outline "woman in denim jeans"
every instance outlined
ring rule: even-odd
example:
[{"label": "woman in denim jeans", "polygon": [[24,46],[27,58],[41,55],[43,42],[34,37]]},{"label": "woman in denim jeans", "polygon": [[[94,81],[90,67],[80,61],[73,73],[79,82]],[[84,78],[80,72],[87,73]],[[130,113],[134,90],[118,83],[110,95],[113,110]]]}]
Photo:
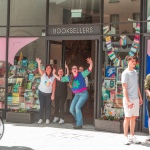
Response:
[{"label": "woman in denim jeans", "polygon": [[86,77],[91,73],[93,65],[91,58],[87,58],[87,63],[90,64],[89,68],[82,72],[80,72],[78,71],[78,67],[75,65],[72,66],[72,74],[68,76],[65,76],[61,78],[55,74],[56,72],[56,70],[53,70],[53,74],[56,78],[62,82],[69,82],[70,88],[71,86],[72,91],[75,95],[70,106],[70,111],[74,118],[76,122],[74,129],[81,129],[83,125],[83,119],[81,109],[82,106],[84,105],[88,98],[88,94],[85,81],[85,77]]}]

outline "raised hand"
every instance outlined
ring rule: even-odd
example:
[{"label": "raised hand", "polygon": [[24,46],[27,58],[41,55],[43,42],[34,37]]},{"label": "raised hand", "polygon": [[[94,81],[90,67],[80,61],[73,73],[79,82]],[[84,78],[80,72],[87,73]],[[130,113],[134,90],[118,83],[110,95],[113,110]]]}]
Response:
[{"label": "raised hand", "polygon": [[39,64],[40,63],[41,65],[41,60],[38,58],[36,58],[36,62]]},{"label": "raised hand", "polygon": [[89,64],[93,63],[91,58],[89,56],[86,60],[88,64]]},{"label": "raised hand", "polygon": [[56,70],[57,69],[53,68],[53,75],[56,74]]},{"label": "raised hand", "polygon": [[66,63],[65,66],[66,70],[68,67]]}]

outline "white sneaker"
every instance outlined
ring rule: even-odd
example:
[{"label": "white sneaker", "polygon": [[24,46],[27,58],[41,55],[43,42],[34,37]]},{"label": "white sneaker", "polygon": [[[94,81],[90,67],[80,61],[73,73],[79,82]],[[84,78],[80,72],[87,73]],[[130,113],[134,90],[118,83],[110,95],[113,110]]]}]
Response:
[{"label": "white sneaker", "polygon": [[38,124],[40,124],[44,121],[42,119],[39,119]]},{"label": "white sneaker", "polygon": [[53,122],[54,123],[55,123],[60,120],[59,119],[58,117],[54,117]]},{"label": "white sneaker", "polygon": [[63,124],[64,122],[64,120],[60,118],[59,124]]},{"label": "white sneaker", "polygon": [[124,142],[123,140],[124,145],[130,145],[130,143],[128,137],[124,137]]},{"label": "white sneaker", "polygon": [[48,119],[46,119],[46,124],[50,124],[50,120]]},{"label": "white sneaker", "polygon": [[134,136],[129,136],[128,139],[129,137],[129,142],[132,142],[136,144],[140,144],[141,142],[137,140],[138,139]]}]

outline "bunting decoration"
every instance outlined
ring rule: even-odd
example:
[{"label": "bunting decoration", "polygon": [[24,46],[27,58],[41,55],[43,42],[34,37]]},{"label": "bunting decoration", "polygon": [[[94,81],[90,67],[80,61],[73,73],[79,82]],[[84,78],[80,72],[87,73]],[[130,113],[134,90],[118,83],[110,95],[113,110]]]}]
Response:
[{"label": "bunting decoration", "polygon": [[103,26],[103,34],[105,34],[109,32],[109,26],[105,26],[104,28]]},{"label": "bunting decoration", "polygon": [[[105,37],[105,38],[107,50],[107,53],[111,61],[112,60],[114,64],[114,66],[120,66],[124,67],[127,66],[127,62],[126,58],[122,60],[119,57],[118,59],[114,52],[116,52],[117,51],[115,47],[112,46],[111,38],[112,37],[109,36]],[[137,49],[139,45],[140,37],[139,32],[140,34],[140,24],[137,24],[136,30],[136,34],[135,34],[133,43],[130,50],[128,54],[131,56],[133,56],[137,53]],[[120,41],[120,45],[123,46],[125,46],[127,44],[126,41],[126,36],[119,36],[121,37]],[[137,64],[137,69],[139,66],[139,64]]]},{"label": "bunting decoration", "polygon": [[120,38],[120,46],[125,46],[127,44],[126,37],[125,35],[121,35]]}]

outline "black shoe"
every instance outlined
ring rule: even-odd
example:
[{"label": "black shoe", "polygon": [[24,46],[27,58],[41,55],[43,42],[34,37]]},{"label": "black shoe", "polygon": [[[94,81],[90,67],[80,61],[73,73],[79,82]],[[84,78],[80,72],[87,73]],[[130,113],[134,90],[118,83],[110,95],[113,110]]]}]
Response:
[{"label": "black shoe", "polygon": [[82,129],[82,126],[75,126],[72,128],[77,129]]}]

